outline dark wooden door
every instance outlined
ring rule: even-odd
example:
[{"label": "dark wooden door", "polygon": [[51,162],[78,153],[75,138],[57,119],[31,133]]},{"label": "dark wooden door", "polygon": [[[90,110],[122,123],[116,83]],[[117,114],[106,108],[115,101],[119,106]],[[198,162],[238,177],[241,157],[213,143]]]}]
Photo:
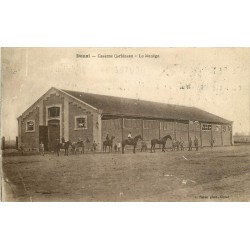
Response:
[{"label": "dark wooden door", "polygon": [[58,120],[51,120],[49,121],[48,122],[48,146],[50,151],[55,151],[56,149],[57,143],[58,143],[57,139],[61,140],[60,139],[60,121]]},{"label": "dark wooden door", "polygon": [[43,141],[45,151],[48,151],[48,126],[39,126],[39,146],[42,140],[42,143]]}]

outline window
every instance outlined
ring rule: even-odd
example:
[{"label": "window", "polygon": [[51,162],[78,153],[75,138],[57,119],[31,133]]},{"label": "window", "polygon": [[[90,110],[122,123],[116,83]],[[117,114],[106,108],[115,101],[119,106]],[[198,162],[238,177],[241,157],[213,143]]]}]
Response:
[{"label": "window", "polygon": [[75,129],[87,129],[87,116],[78,116],[76,117],[75,118]]},{"label": "window", "polygon": [[208,131],[211,130],[212,126],[211,124],[203,124],[202,127],[203,132],[204,131]]},{"label": "window", "polygon": [[58,107],[52,107],[48,109],[48,117],[51,118],[60,117],[60,108]]},{"label": "window", "polygon": [[154,120],[144,120],[143,127],[145,129],[159,129],[159,122]]},{"label": "window", "polygon": [[219,125],[214,125],[213,128],[214,131],[221,131],[221,126]]},{"label": "window", "polygon": [[34,132],[35,130],[35,121],[27,121],[26,126],[26,132]]},{"label": "window", "polygon": [[124,128],[132,129],[133,128],[141,128],[141,120],[135,119],[124,119]]},{"label": "window", "polygon": [[174,128],[174,123],[172,122],[162,122],[163,126],[163,130],[173,130]]}]

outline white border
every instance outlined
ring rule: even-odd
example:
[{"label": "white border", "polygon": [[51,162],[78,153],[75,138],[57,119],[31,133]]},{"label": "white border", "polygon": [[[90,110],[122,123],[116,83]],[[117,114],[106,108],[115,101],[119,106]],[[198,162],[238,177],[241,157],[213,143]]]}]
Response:
[{"label": "white border", "polygon": [[[28,250],[35,248],[44,249],[116,249],[118,245],[123,249],[190,249],[195,250],[206,249],[250,249],[249,233],[250,217],[250,203],[120,203],[42,203],[1,203],[0,207],[2,216],[0,231],[2,249],[15,249],[24,248]],[[118,2],[113,0],[109,1],[85,1],[83,6],[78,2],[74,1],[70,3],[64,1],[56,2],[45,0],[36,4],[26,1],[16,1],[10,0],[1,2],[2,11],[0,16],[1,30],[1,46],[25,47],[29,46],[36,47],[40,46],[59,47],[120,47],[205,47],[209,46],[222,47],[248,47],[250,43],[249,25],[250,21],[249,8],[249,1],[196,1],[192,0],[188,1],[134,1]],[[82,23],[87,23],[86,28],[82,27]]]}]

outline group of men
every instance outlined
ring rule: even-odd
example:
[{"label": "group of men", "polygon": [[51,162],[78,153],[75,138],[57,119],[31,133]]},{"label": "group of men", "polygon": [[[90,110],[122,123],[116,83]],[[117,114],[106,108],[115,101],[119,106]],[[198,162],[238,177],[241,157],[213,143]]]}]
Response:
[{"label": "group of men", "polygon": [[[173,139],[172,142],[172,150],[175,151],[175,150],[180,151],[178,150],[184,151],[184,141],[182,137],[181,136],[180,140]],[[191,137],[189,137],[188,144],[188,151],[192,151],[193,146],[193,142]],[[198,151],[199,147],[198,137],[197,139],[196,135],[194,141],[194,146],[196,150],[197,151]]]},{"label": "group of men", "polygon": [[[172,148],[173,152],[175,150],[180,151],[178,150],[184,151],[184,141],[182,137],[180,137],[180,140],[173,139],[172,142]],[[194,148],[195,148],[197,152],[199,148],[199,142],[197,136],[195,136],[194,141]],[[193,146],[193,142],[191,137],[189,137],[188,144],[188,151],[192,151]],[[117,143],[115,143],[114,147],[115,151],[120,151],[121,147],[121,143],[119,142]],[[41,141],[40,146],[40,152],[44,157],[44,145],[43,141]],[[91,151],[96,151],[97,147],[97,144],[94,140],[93,142]],[[90,141],[88,137],[86,139],[86,143],[89,150]],[[132,140],[132,134],[130,131],[128,135],[128,140]],[[210,139],[211,148],[213,148],[214,143],[214,139],[212,139],[211,141]],[[110,141],[109,134],[107,134],[106,139],[108,141]],[[64,137],[62,137],[62,143],[64,146],[65,141]],[[80,142],[80,137],[79,140]],[[59,139],[58,140],[59,142]]]},{"label": "group of men", "polygon": [[[173,139],[172,142],[172,150],[174,151],[176,148],[178,152],[180,148],[181,151],[184,151],[184,141],[181,136],[180,141]],[[194,147],[196,150],[197,152],[199,149],[199,142],[197,136],[195,136],[194,141]],[[193,142],[191,137],[189,137],[188,144],[188,151],[192,151],[193,146]],[[210,142],[211,148],[213,148],[215,140],[213,139],[212,139],[208,142]]]},{"label": "group of men", "polygon": [[[115,143],[114,148],[115,152],[117,152],[118,150],[118,153],[121,149],[121,143],[119,142],[117,143]],[[111,140],[109,136],[109,134],[107,134],[106,139],[107,143],[108,142]],[[131,137],[131,134],[130,135]]]},{"label": "group of men", "polygon": [[[94,139],[94,141],[93,141],[91,149],[90,148],[91,141],[90,141],[89,137],[86,137],[86,141],[85,142],[87,145],[87,150],[90,150],[95,152],[97,149],[97,144]],[[39,145],[39,150],[40,154],[44,156],[45,154],[45,147],[43,141],[41,141]],[[64,137],[61,138],[62,148],[63,148],[65,144],[65,142],[66,142]],[[60,139],[58,139],[60,138],[56,139],[57,143],[57,145],[60,144]],[[81,138],[78,138],[78,142],[81,142],[82,141]],[[84,147],[84,142],[83,145]]]}]

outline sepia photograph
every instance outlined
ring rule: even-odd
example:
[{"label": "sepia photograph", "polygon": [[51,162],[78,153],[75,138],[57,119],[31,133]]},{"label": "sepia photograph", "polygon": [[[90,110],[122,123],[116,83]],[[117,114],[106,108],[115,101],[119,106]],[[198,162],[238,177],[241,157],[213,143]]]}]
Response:
[{"label": "sepia photograph", "polygon": [[250,83],[250,48],[244,48],[76,48],[28,48],[1,48],[2,116],[1,150],[2,154],[2,173],[1,200],[7,202],[147,202],[219,202],[250,201]]}]

